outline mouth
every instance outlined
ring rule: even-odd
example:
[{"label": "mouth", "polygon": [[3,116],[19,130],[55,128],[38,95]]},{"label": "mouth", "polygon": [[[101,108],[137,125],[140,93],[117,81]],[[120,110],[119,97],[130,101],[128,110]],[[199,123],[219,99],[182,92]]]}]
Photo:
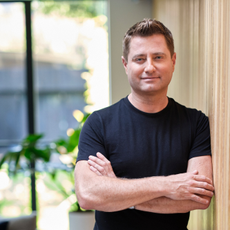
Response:
[{"label": "mouth", "polygon": [[145,80],[153,80],[160,79],[160,77],[143,77],[140,79]]}]

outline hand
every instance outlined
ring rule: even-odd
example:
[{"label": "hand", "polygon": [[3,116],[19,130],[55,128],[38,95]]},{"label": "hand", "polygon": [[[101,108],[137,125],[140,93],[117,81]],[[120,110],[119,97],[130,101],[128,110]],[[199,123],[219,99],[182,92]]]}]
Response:
[{"label": "hand", "polygon": [[111,163],[105,156],[98,152],[96,155],[97,155],[97,157],[93,156],[89,156],[88,165],[89,163],[90,169],[90,170],[97,174],[97,175],[102,176],[106,176],[114,178],[116,178],[116,175],[115,175],[111,165]]},{"label": "hand", "polygon": [[195,171],[187,173],[179,174],[166,177],[169,179],[170,186],[169,187],[170,191],[168,195],[165,196],[167,197],[176,200],[185,200],[187,199],[192,200],[199,203],[206,204],[208,203],[208,199],[202,196],[210,197],[214,196],[213,195],[214,188],[212,184],[212,180],[202,175],[198,175],[198,171],[196,169]]}]

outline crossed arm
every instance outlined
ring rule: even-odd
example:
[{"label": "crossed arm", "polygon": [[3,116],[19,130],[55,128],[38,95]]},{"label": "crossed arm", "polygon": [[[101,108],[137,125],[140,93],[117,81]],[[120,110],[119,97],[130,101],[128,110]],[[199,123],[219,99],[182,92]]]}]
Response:
[{"label": "crossed arm", "polygon": [[139,179],[122,179],[115,176],[110,163],[102,154],[98,153],[96,157],[90,156],[88,161],[79,161],[76,166],[75,171],[75,176],[76,180],[75,187],[78,200],[82,208],[87,209],[94,209],[106,212],[123,210],[133,206],[139,210],[160,213],[181,213],[196,209],[204,209],[208,207],[214,190],[212,183],[212,171],[211,156],[206,156],[198,157],[190,159],[188,163],[188,168],[186,173],[168,176],[151,177]]}]

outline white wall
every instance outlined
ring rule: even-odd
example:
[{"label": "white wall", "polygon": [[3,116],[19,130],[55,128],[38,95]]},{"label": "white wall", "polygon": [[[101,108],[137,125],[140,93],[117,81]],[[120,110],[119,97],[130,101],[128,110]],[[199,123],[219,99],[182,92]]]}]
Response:
[{"label": "white wall", "polygon": [[127,96],[130,92],[130,88],[127,79],[121,60],[122,52],[122,40],[125,33],[131,26],[137,22],[142,20],[144,18],[151,18],[153,10],[152,9],[152,0],[108,0],[109,16],[109,42],[110,46],[109,50],[110,70],[110,103],[114,103],[118,101],[123,97]]}]

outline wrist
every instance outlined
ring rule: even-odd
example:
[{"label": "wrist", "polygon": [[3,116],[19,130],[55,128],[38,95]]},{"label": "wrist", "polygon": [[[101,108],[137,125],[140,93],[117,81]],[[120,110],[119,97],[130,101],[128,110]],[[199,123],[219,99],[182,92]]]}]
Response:
[{"label": "wrist", "polygon": [[157,189],[158,194],[156,198],[161,197],[167,197],[165,196],[169,195],[170,191],[170,176],[158,176],[160,177],[155,177],[154,180],[154,186],[158,188]]}]

